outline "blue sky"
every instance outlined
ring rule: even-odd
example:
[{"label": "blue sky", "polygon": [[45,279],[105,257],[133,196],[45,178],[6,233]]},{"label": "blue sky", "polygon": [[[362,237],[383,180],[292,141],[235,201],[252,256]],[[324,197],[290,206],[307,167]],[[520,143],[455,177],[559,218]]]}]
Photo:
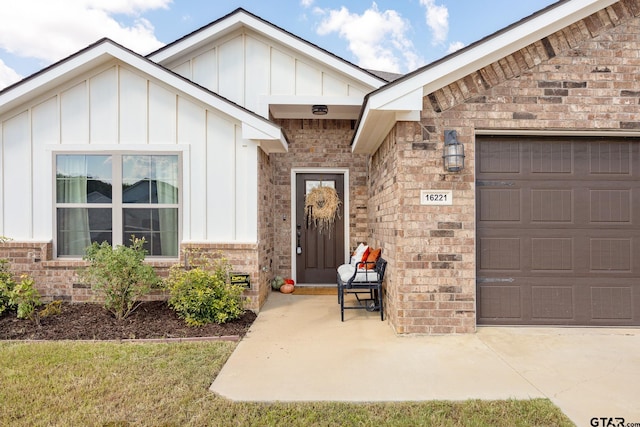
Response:
[{"label": "blue sky", "polygon": [[478,40],[556,2],[556,0],[376,0],[214,0],[20,0],[4,5],[0,17],[0,89],[47,66],[85,47],[103,37],[108,37],[141,54],[146,54],[191,32],[241,7],[256,15],[351,62],[366,68],[405,73],[438,59],[455,50]]}]

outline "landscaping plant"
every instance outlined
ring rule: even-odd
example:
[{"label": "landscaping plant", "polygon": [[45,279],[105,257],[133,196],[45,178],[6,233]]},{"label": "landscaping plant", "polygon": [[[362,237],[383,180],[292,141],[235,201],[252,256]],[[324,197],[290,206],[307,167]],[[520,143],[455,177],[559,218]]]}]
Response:
[{"label": "landscaping plant", "polygon": [[39,316],[36,308],[42,304],[40,295],[34,286],[34,280],[26,274],[21,275],[20,282],[15,281],[8,269],[8,261],[5,259],[0,259],[0,314],[7,310],[17,309],[17,318],[33,320],[39,325]]},{"label": "landscaping plant", "polygon": [[8,269],[8,261],[5,259],[0,259],[0,315],[5,311],[13,308],[11,302],[11,293],[15,286],[15,282],[12,277]]},{"label": "landscaping plant", "polygon": [[86,253],[83,259],[89,261],[89,265],[79,271],[79,275],[82,280],[90,285],[104,296],[104,306],[119,320],[125,319],[129,315],[140,305],[140,298],[149,293],[154,285],[160,283],[153,267],[144,263],[146,252],[144,248],[145,239],[132,238],[130,246],[120,245],[114,248],[107,242],[99,244],[95,242],[87,248]]},{"label": "landscaping plant", "polygon": [[186,268],[181,265],[175,265],[171,268],[169,277],[166,282],[170,297],[168,301],[171,308],[189,325],[195,326],[215,322],[220,324],[240,317],[244,313],[242,295],[244,290],[243,286],[229,284],[230,263],[225,258],[219,257],[215,259],[210,259],[206,257],[200,257],[194,268]]},{"label": "landscaping plant", "polygon": [[39,315],[36,309],[42,304],[40,295],[34,286],[34,280],[29,275],[23,274],[19,283],[16,283],[10,297],[10,303],[17,308],[17,317],[21,319],[27,319],[35,321],[39,326]]}]

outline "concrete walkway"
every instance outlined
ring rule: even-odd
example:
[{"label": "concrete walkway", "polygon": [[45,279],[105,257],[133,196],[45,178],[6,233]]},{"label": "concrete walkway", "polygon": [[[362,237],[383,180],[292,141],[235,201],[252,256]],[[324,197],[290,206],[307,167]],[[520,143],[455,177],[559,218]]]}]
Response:
[{"label": "concrete walkway", "polygon": [[345,323],[341,322],[336,296],[272,294],[247,335],[240,343],[212,385],[211,390],[231,400],[244,401],[398,401],[549,398],[579,426],[589,426],[592,417],[623,417],[627,423],[640,423],[640,329],[528,328],[481,327],[476,334],[464,335],[402,337],[395,335],[388,323],[379,321],[379,313],[354,310],[345,312]]}]

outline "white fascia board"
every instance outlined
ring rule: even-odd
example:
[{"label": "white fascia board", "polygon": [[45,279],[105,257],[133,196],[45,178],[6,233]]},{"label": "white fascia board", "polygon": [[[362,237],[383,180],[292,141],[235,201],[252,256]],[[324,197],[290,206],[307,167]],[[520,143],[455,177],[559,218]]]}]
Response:
[{"label": "white fascia board", "polygon": [[369,110],[366,114],[368,125],[359,128],[356,137],[352,146],[352,152],[355,154],[373,154],[380,144],[392,129],[395,124],[397,119],[396,112],[375,110]]},{"label": "white fascia board", "polygon": [[371,105],[375,102],[369,99],[363,110],[360,121],[360,125],[357,129],[352,148],[353,153],[372,153],[379,145],[397,121],[420,121],[422,108],[423,96],[422,88],[418,88],[413,91],[386,104],[382,105]]},{"label": "white fascia board", "polygon": [[78,56],[70,59],[41,73],[25,78],[22,82],[18,82],[4,90],[0,95],[0,116],[10,110],[17,107],[27,100],[34,98],[42,94],[61,83],[82,74],[87,71],[102,64],[112,60],[113,56],[101,45]]},{"label": "white fascia board", "polygon": [[197,49],[211,38],[216,38],[220,36],[243,26],[251,29],[281,43],[310,57],[325,64],[329,67],[349,76],[374,89],[381,87],[387,82],[311,44],[300,39],[273,25],[267,23],[243,11],[240,11],[199,31],[168,47],[148,56],[150,60],[163,64],[169,63],[186,52]]},{"label": "white fascia board", "polygon": [[267,125],[259,127],[254,127],[253,125],[243,121],[242,124],[242,137],[243,139],[259,141],[268,141],[277,142],[281,146],[282,152],[286,152],[288,149],[288,145],[285,137],[280,128],[274,125]]},{"label": "white fascia board", "polygon": [[407,93],[384,104],[380,104],[381,99],[379,98],[370,99],[369,105],[371,109],[390,111],[422,111],[423,93],[422,87],[415,89],[411,92]]},{"label": "white fascia board", "polygon": [[237,13],[206,27],[189,35],[182,40],[163,48],[158,51],[147,56],[148,59],[157,63],[165,65],[170,62],[175,58],[182,55],[186,52],[199,48],[199,46],[206,43],[212,37],[217,36],[221,36],[242,26],[242,21]]},{"label": "white fascia board", "polygon": [[363,97],[347,96],[336,97],[326,96],[307,96],[285,95],[272,95],[268,96],[260,96],[260,103],[267,105],[310,105],[321,104],[331,106],[361,106],[363,101]]}]

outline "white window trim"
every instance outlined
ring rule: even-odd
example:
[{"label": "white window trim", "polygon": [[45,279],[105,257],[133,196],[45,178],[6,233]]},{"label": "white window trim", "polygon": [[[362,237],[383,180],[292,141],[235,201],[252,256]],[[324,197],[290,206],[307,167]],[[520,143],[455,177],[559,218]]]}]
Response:
[{"label": "white window trim", "polygon": [[57,148],[51,150],[52,168],[53,233],[52,237],[53,245],[53,259],[79,259],[83,257],[72,255],[58,255],[58,237],[57,208],[70,208],[87,207],[87,204],[65,203],[58,204],[57,199],[56,176],[58,155],[105,155],[118,157],[119,161],[113,161],[112,191],[112,203],[108,204],[93,203],[90,208],[112,208],[112,246],[122,245],[123,225],[123,216],[120,212],[126,207],[122,200],[122,191],[115,191],[116,187],[121,188],[122,180],[122,156],[147,155],[172,155],[178,157],[178,204],[135,204],[135,208],[147,208],[172,207],[178,209],[178,256],[148,256],[148,258],[159,260],[178,260],[180,251],[180,243],[182,239],[183,199],[185,192],[184,167],[185,151],[188,151],[188,146],[179,146],[163,147],[143,145],[131,145],[132,150],[112,149],[115,147],[106,145],[92,146],[89,151],[87,145],[70,145],[61,149]]}]

